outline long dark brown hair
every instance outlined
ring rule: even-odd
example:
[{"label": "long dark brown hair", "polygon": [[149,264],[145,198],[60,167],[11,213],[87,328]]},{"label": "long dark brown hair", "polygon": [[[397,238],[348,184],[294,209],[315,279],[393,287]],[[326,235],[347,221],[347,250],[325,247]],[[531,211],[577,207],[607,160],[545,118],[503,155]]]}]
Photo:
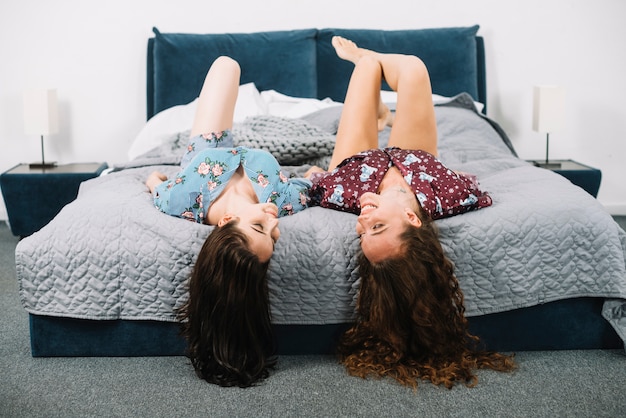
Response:
[{"label": "long dark brown hair", "polygon": [[238,229],[235,220],[221,227],[216,227],[206,239],[198,256],[189,281],[189,297],[178,313],[183,335],[188,342],[188,354],[198,376],[208,382],[224,386],[248,387],[268,377],[270,371],[276,364],[274,339],[271,323],[267,274],[269,262],[261,263],[256,255],[249,250],[246,236]]},{"label": "long dark brown hair", "polygon": [[450,389],[457,381],[473,387],[477,382],[475,369],[486,368],[501,371],[510,371],[516,367],[512,356],[482,350],[479,338],[470,334],[465,314],[464,297],[454,273],[453,263],[445,256],[439,240],[436,225],[428,217],[421,214],[422,224],[419,228],[408,226],[401,237],[404,246],[401,256],[373,264],[361,253],[359,259],[359,268],[361,283],[357,303],[357,323],[344,334],[339,345],[340,358],[350,374],[365,378],[369,376],[382,377],[388,376],[407,386],[417,387],[419,380],[428,380],[437,385],[443,385]]}]

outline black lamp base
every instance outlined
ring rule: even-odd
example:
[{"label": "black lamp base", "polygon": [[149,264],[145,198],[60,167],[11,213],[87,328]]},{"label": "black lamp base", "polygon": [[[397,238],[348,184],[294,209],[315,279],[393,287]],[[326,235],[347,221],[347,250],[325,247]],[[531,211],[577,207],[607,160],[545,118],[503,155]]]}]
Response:
[{"label": "black lamp base", "polygon": [[46,169],[53,168],[57,166],[57,162],[46,162],[45,159],[44,152],[43,135],[40,136],[41,142],[41,162],[33,163],[29,164],[29,168],[34,169]]},{"label": "black lamp base", "polygon": [[31,163],[29,164],[29,168],[34,169],[46,169],[53,168],[57,166],[57,162],[38,162],[36,163]]},{"label": "black lamp base", "polygon": [[535,166],[543,168],[552,170],[557,169],[561,169],[562,166],[560,162],[550,162],[549,159],[549,133],[546,133],[546,156],[545,160],[541,161],[533,161],[533,162]]}]

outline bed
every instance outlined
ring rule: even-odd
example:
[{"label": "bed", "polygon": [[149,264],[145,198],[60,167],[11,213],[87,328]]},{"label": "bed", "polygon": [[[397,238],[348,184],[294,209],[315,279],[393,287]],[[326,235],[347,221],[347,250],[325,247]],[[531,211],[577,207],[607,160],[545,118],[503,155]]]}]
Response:
[{"label": "bed", "polygon": [[[594,198],[564,178],[520,159],[505,132],[487,114],[484,41],[477,26],[410,30],[306,29],[252,33],[210,34],[163,33],[155,29],[147,48],[147,124],[130,147],[128,163],[118,164],[112,172],[82,184],[78,197],[40,231],[20,241],[15,251],[21,301],[29,317],[32,356],[129,356],[184,355],[185,349],[174,314],[186,297],[185,283],[198,251],[211,228],[165,215],[156,210],[144,185],[145,177],[156,168],[170,175],[176,172],[194,102],[209,64],[220,54],[237,58],[243,69],[235,130],[241,143],[262,146],[274,152],[290,175],[299,175],[306,166],[327,159],[352,66],[336,58],[329,41],[333,35],[343,35],[371,49],[420,55],[430,70],[436,108],[441,159],[453,169],[476,174],[493,199],[493,207],[437,221],[444,250],[453,262],[464,294],[471,329],[491,349],[507,351],[622,347],[626,334],[626,234]],[[358,248],[354,215],[315,207],[279,220],[282,234],[270,265],[270,298],[279,354],[332,353],[337,337],[352,323],[359,282],[356,260]],[[393,109],[393,95],[384,95]],[[380,144],[385,145],[385,131],[381,133]]]}]

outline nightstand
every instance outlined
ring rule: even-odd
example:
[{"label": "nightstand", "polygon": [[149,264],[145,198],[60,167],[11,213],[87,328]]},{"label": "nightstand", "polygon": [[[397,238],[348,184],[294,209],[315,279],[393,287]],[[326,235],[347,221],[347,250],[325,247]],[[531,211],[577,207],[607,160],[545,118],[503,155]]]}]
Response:
[{"label": "nightstand", "polygon": [[30,235],[40,229],[56,216],[64,206],[76,198],[80,184],[84,181],[98,176],[109,166],[105,163],[77,163],[73,164],[59,165],[51,168],[30,168],[28,164],[20,164],[0,175],[0,185],[13,235],[23,237]]},{"label": "nightstand", "polygon": [[597,197],[601,181],[602,174],[600,170],[577,162],[572,160],[550,160],[547,165],[542,161],[535,160],[530,162],[537,166],[551,170],[561,175],[569,180],[574,184],[582,188],[594,197]]}]

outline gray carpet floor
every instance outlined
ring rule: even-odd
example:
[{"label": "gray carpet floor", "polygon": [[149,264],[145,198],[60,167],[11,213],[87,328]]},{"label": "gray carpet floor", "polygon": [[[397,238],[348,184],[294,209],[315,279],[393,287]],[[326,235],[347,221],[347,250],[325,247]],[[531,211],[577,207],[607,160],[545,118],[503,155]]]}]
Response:
[{"label": "gray carpet floor", "polygon": [[4,223],[0,224],[0,382],[0,417],[214,417],[253,416],[290,417],[313,416],[336,417],[344,416],[503,417],[626,417],[626,396],[621,384],[626,382],[626,356],[623,350],[605,350],[526,352],[516,353],[520,369],[511,374],[486,371],[478,371],[479,383],[475,388],[457,386],[450,390],[422,382],[416,392],[388,380],[365,380],[348,376],[332,356],[281,356],[277,370],[266,382],[257,387],[246,389],[216,387],[198,379],[185,357],[100,358],[33,358],[30,354],[28,318],[20,303],[13,256],[17,241]]}]

